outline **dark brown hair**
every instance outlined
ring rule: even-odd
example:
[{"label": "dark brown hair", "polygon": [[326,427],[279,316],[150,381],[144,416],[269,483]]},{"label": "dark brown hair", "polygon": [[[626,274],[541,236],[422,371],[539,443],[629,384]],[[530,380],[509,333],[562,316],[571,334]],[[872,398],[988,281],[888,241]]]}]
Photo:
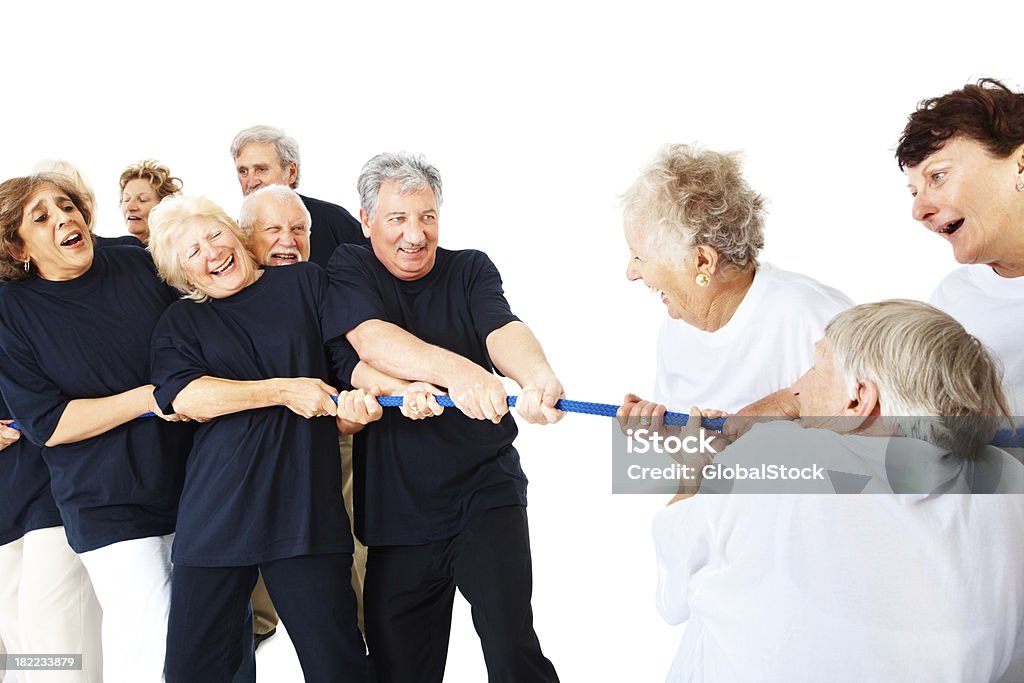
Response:
[{"label": "dark brown hair", "polygon": [[1015,93],[997,79],[983,78],[974,83],[941,96],[921,101],[903,130],[895,155],[901,170],[916,166],[954,137],[963,136],[980,144],[991,154],[999,158],[1007,157],[1024,142],[1024,93]]},{"label": "dark brown hair", "polygon": [[84,230],[87,239],[92,239],[92,233],[87,227],[91,222],[91,210],[71,178],[58,173],[41,173],[30,176],[12,178],[0,184],[0,281],[12,281],[26,278],[35,272],[35,267],[30,264],[30,269],[26,270],[23,263],[16,258],[13,252],[20,249],[24,242],[18,232],[22,223],[26,203],[39,186],[46,184],[52,184],[68,197],[83,215],[85,223]]}]

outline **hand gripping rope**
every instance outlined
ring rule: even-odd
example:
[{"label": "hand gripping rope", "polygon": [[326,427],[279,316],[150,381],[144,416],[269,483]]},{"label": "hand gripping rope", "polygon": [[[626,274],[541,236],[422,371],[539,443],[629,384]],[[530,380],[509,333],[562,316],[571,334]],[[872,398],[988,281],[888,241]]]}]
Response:
[{"label": "hand gripping rope", "polygon": [[[615,417],[620,406],[616,405],[561,399],[555,404],[557,409],[567,412],[607,417]],[[1008,429],[998,430],[991,444],[1001,448],[1024,448],[1024,427],[1015,431]],[[686,413],[673,412],[665,412],[664,417],[664,424],[671,426],[684,426],[689,417]],[[703,418],[701,426],[711,431],[721,431],[727,418]],[[382,396],[377,398],[379,404],[383,407],[400,407],[404,399],[400,396]],[[455,404],[448,395],[434,396],[442,407],[454,408]],[[518,396],[507,396],[507,402],[510,407],[516,406]],[[15,422],[7,425],[15,429],[21,429]],[[153,417],[154,413],[147,413],[139,417]],[[332,396],[333,401],[337,402],[337,396]]]},{"label": "hand gripping rope", "polygon": [[[620,406],[616,405],[586,402],[565,399],[561,399],[554,405],[557,409],[567,412],[607,417],[615,417]],[[684,426],[689,418],[686,413],[666,412],[664,416],[664,424],[671,426]],[[715,431],[721,431],[726,418],[709,419],[704,417],[702,424],[703,428]],[[402,405],[402,396],[383,396],[377,398],[382,407],[397,407]],[[442,407],[455,407],[454,401],[447,395],[434,396]],[[515,407],[517,402],[517,396],[508,396],[507,402],[509,407]]]}]

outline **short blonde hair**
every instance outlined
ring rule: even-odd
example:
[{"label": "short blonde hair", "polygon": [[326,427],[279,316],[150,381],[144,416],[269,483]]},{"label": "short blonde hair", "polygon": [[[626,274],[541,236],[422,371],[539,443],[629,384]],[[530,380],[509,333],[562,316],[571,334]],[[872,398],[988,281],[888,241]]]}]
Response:
[{"label": "short blonde hair", "polygon": [[825,332],[838,368],[843,372],[848,389],[852,392],[859,381],[870,380],[877,384],[883,416],[916,419],[889,420],[901,435],[923,439],[949,449],[964,457],[972,457],[990,441],[1002,418],[1010,419],[1010,413],[1001,385],[1001,366],[980,341],[969,333],[952,317],[923,302],[908,300],[888,300],[854,307],[838,314],[826,326]]},{"label": "short blonde hair", "polygon": [[623,196],[622,203],[626,221],[646,227],[647,248],[652,253],[668,252],[677,261],[696,246],[705,245],[714,248],[726,263],[745,271],[756,269],[758,254],[764,245],[764,199],[751,189],[742,175],[739,154],[708,151],[686,144],[670,144],[663,147]]},{"label": "short blonde hair", "polygon": [[181,263],[172,246],[173,235],[186,222],[195,218],[209,218],[215,220],[234,234],[244,248],[244,257],[250,259],[254,268],[258,266],[250,251],[250,239],[232,218],[218,205],[210,199],[200,196],[174,196],[163,199],[151,212],[149,218],[150,236],[148,248],[161,277],[167,284],[183,293],[183,298],[205,303],[209,297],[188,280]]}]

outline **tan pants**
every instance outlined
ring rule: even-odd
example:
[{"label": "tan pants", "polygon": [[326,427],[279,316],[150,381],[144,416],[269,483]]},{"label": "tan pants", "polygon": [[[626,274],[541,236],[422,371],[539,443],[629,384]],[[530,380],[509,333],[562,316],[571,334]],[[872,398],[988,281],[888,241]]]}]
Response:
[{"label": "tan pants", "polygon": [[[342,490],[346,509],[350,523],[350,532],[353,536],[354,550],[351,577],[352,586],[357,600],[359,630],[365,633],[363,623],[363,586],[367,553],[367,548],[354,536],[352,446],[352,436],[339,436],[339,445],[342,474]],[[261,575],[252,594],[252,602],[254,617],[254,634],[259,635],[265,634],[277,626],[279,620]]]}]

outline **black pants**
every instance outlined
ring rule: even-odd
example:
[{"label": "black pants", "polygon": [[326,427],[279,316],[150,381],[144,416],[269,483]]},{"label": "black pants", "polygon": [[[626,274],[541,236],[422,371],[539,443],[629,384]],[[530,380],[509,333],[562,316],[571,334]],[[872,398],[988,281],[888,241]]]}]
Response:
[{"label": "black pants", "polygon": [[294,645],[307,683],[370,682],[373,674],[357,624],[356,604],[350,581],[351,556],[346,553],[294,557],[247,567],[192,567],[176,565],[173,570],[165,671],[167,683],[229,683],[241,662],[244,621],[250,596],[257,579],[257,571],[262,572],[267,588]]},{"label": "black pants", "polygon": [[378,546],[369,548],[364,591],[364,604],[367,641],[382,683],[441,683],[446,663],[455,588],[459,589],[471,605],[474,625],[481,640],[490,683],[558,682],[554,667],[542,653],[532,622],[532,567],[526,510],[521,505],[488,510],[478,515],[455,537],[418,546]]}]

